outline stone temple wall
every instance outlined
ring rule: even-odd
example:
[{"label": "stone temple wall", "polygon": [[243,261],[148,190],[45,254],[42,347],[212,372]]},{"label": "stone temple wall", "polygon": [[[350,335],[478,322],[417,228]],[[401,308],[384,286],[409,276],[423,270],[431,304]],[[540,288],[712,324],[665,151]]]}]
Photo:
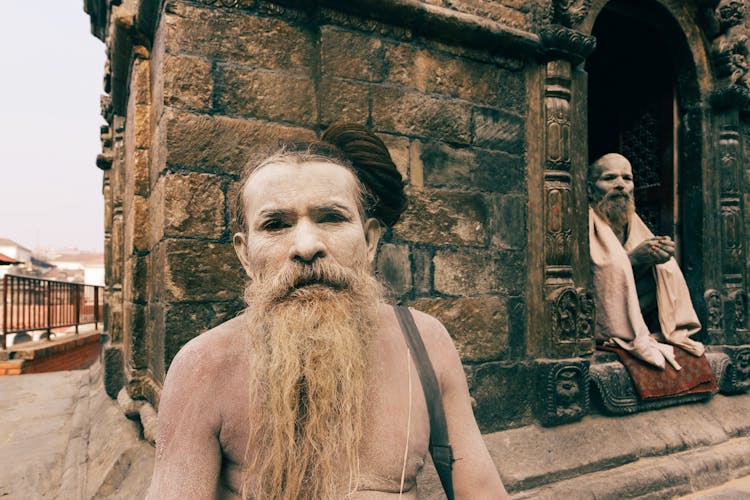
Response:
[{"label": "stone temple wall", "polygon": [[[495,430],[533,422],[558,423],[580,419],[588,410],[589,367],[592,362],[594,309],[588,272],[586,200],[586,75],[582,64],[595,47],[590,24],[606,1],[444,0],[280,1],[242,0],[86,0],[94,34],[107,44],[108,59],[102,108],[108,124],[102,131],[103,151],[96,164],[104,170],[107,330],[111,340],[107,353],[105,385],[113,398],[124,385],[133,399],[145,398],[157,407],[165,372],[178,349],[190,339],[240,312],[243,274],[230,243],[234,228],[230,212],[241,169],[255,147],[283,138],[314,139],[333,122],[350,121],[366,125],[383,138],[406,182],[411,205],[399,223],[386,234],[376,261],[376,271],[390,287],[392,298],[437,316],[452,333],[464,363],[481,429]],[[696,27],[699,9],[666,0],[660,3]],[[719,302],[746,288],[743,269],[739,286],[718,287]],[[559,379],[577,385],[574,398],[556,393]],[[710,277],[700,281],[706,284],[721,283],[721,270],[706,265]],[[712,160],[707,155],[699,168],[710,171]],[[742,344],[722,338],[716,344]],[[688,42],[707,45],[703,38]]]}]

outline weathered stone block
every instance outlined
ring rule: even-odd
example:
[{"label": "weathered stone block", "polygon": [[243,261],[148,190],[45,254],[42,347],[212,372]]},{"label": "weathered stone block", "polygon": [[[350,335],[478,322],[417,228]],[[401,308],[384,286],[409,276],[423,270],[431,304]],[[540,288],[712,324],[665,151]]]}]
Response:
[{"label": "weathered stone block", "polygon": [[145,303],[148,299],[148,285],[149,273],[148,265],[149,259],[148,255],[133,255],[127,259],[125,276],[123,288],[124,288],[124,299],[136,303]]},{"label": "weathered stone block", "polygon": [[280,138],[298,140],[314,140],[316,136],[311,130],[254,120],[246,120],[217,116],[200,115],[169,110],[163,119],[167,120],[165,144],[167,165],[202,170],[209,170],[235,174],[239,174],[254,149],[263,144],[275,144]]},{"label": "weathered stone block", "polygon": [[142,370],[147,368],[148,356],[148,348],[146,336],[147,321],[145,305],[126,302],[124,306],[124,340],[127,358],[126,362],[133,370]]},{"label": "weathered stone block", "polygon": [[148,337],[149,367],[155,381],[162,384],[168,363],[165,363],[165,317],[164,304],[161,302],[152,302],[147,307],[147,311],[149,320],[147,333]]},{"label": "weathered stone block", "polygon": [[579,420],[589,412],[589,389],[590,381],[588,369],[590,361],[579,358],[559,360],[537,360],[537,386],[535,392],[537,396],[535,413],[538,420],[545,425],[558,425]]},{"label": "weathered stone block", "polygon": [[164,233],[167,237],[172,236],[185,236],[217,239],[221,237],[225,230],[225,201],[222,186],[223,180],[216,175],[195,173],[170,173],[164,176]]},{"label": "weathered stone block", "polygon": [[437,245],[451,245],[484,246],[487,240],[487,231],[488,209],[482,196],[474,193],[429,189],[412,190],[409,194],[409,205],[400,222],[393,229],[393,234],[400,239]]},{"label": "weathered stone block", "polygon": [[431,141],[423,143],[415,141],[414,147],[419,148],[420,159],[424,170],[424,185],[432,187],[444,187],[465,188],[475,186],[473,173],[477,166],[475,155],[471,149],[461,148],[453,148],[443,143]]},{"label": "weathered stone block", "polygon": [[194,240],[185,240],[165,239],[165,257],[166,263],[164,280],[165,298],[170,301],[206,300],[210,301],[235,299],[242,294],[244,275],[231,243],[216,243]]},{"label": "weathered stone block", "polygon": [[165,104],[176,107],[184,107],[200,109],[210,109],[212,104],[212,97],[214,86],[211,68],[211,62],[205,58],[182,55],[165,54],[161,68],[163,81],[163,92],[161,96]]},{"label": "weathered stone block", "polygon": [[147,105],[142,105],[140,104],[135,106],[134,121],[135,129],[135,147],[138,149],[145,149],[149,148],[151,140],[151,124],[150,107]]},{"label": "weathered stone block", "polygon": [[522,249],[526,247],[527,238],[526,217],[527,201],[524,195],[491,195],[490,200],[491,213],[489,225],[491,237],[491,245],[505,249]]},{"label": "weathered stone block", "polygon": [[369,115],[369,105],[368,101],[369,91],[368,85],[364,83],[345,80],[333,77],[323,76],[320,82],[318,91],[320,111],[320,122],[324,127],[337,122],[345,122],[365,124]]},{"label": "weathered stone block", "polygon": [[497,360],[503,356],[508,349],[509,335],[509,314],[506,298],[489,296],[485,297],[452,299],[440,298],[428,298],[416,299],[409,304],[417,309],[437,317],[445,326],[454,340],[463,362],[473,363],[485,361]]},{"label": "weathered stone block", "polygon": [[475,183],[483,189],[499,193],[526,193],[526,171],[522,157],[499,151],[476,150],[477,167],[474,173]]},{"label": "weathered stone block", "polygon": [[377,258],[376,269],[378,275],[395,297],[402,296],[410,291],[412,284],[411,262],[409,256],[409,248],[404,245],[397,245],[389,243],[385,243],[380,246]]},{"label": "weathered stone block", "polygon": [[524,151],[524,121],[518,116],[495,109],[476,107],[474,111],[474,137],[473,144],[481,147],[506,151],[519,154]]},{"label": "weathered stone block", "polygon": [[415,92],[408,92],[398,88],[381,86],[374,86],[372,90],[372,121],[376,130],[386,132],[395,132],[407,135],[425,137],[457,143],[469,144],[470,136],[471,109],[468,103],[452,99],[429,96]]},{"label": "weathered stone block", "polygon": [[163,238],[165,226],[165,212],[164,193],[166,177],[162,176],[156,182],[153,187],[150,195],[148,199],[148,207],[150,219],[148,228],[149,232],[149,245],[151,249]]},{"label": "weathered stone block", "polygon": [[171,1],[166,3],[162,20],[162,26],[165,31],[164,40],[166,52],[174,54],[185,53],[272,69],[310,68],[313,59],[314,44],[309,33],[302,29],[276,18],[261,18],[249,13],[196,7],[181,2]]},{"label": "weathered stone block", "polygon": [[435,51],[418,48],[409,44],[387,44],[386,49],[387,80],[428,93],[437,93],[459,98],[481,104],[519,112],[523,112],[525,105],[525,88],[522,72],[513,72],[500,68],[493,64],[474,61]]},{"label": "weathered stone block", "polygon": [[149,191],[149,149],[136,149],[133,153],[133,190],[135,195],[147,196]]},{"label": "weathered stone block", "polygon": [[401,174],[402,178],[407,179],[408,175],[410,151],[410,142],[407,138],[388,134],[377,134],[379,138],[383,141],[387,148],[394,163]]},{"label": "weathered stone block", "polygon": [[323,26],[320,30],[320,46],[321,70],[323,74],[346,78],[369,81],[382,81],[384,68],[384,50],[383,43],[380,38],[359,33],[344,30],[330,26]]},{"label": "weathered stone block", "polygon": [[234,115],[285,121],[309,125],[315,122],[317,113],[314,84],[310,77],[286,72],[246,69],[228,66],[221,66],[219,86],[217,100],[220,109]]},{"label": "weathered stone block", "polygon": [[116,399],[119,391],[123,388],[125,383],[124,364],[124,360],[123,353],[120,347],[111,346],[105,349],[104,354],[104,385],[105,391],[110,398]]},{"label": "weathered stone block", "polygon": [[132,206],[133,212],[131,216],[134,224],[132,232],[132,246],[129,253],[146,251],[149,247],[149,230],[148,205],[148,199],[139,195],[135,195],[132,200],[133,204]]},{"label": "weathered stone block", "polygon": [[450,9],[484,18],[490,19],[505,25],[520,29],[529,29],[532,19],[529,13],[528,3],[524,4],[518,0],[504,0],[500,2],[492,0],[453,0],[448,4]]},{"label": "weathered stone block", "polygon": [[414,289],[417,294],[429,294],[432,290],[432,254],[430,250],[426,248],[421,248],[418,246],[412,250],[412,255],[414,271],[413,276],[413,285]]},{"label": "weathered stone block", "polygon": [[491,362],[478,366],[475,370],[472,379],[471,393],[475,400],[474,414],[482,432],[493,432],[530,423],[532,416],[532,402],[535,397],[532,387],[534,370],[522,363],[513,363]]},{"label": "weathered stone block", "polygon": [[518,294],[523,290],[525,269],[525,256],[519,252],[503,251],[495,251],[491,252],[469,249],[455,250],[437,250],[433,259],[434,269],[434,285],[435,291],[448,295],[459,296],[469,296],[490,293]]}]

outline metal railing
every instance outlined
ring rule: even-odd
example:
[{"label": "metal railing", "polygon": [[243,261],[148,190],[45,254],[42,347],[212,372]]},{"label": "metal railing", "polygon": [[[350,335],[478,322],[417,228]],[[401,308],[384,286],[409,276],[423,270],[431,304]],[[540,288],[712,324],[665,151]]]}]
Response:
[{"label": "metal railing", "polygon": [[2,282],[2,300],[0,316],[2,323],[0,334],[2,338],[2,349],[6,349],[7,335],[37,331],[46,331],[47,335],[55,328],[74,327],[77,334],[79,325],[94,323],[96,328],[103,317],[103,287],[10,275],[4,275]]}]

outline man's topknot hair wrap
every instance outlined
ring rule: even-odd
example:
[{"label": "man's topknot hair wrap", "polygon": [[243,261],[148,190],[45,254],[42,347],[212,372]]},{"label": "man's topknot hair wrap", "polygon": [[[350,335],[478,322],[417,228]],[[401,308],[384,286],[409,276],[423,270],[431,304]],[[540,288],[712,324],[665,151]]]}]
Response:
[{"label": "man's topknot hair wrap", "polygon": [[351,164],[355,173],[372,198],[372,202],[369,207],[369,215],[378,219],[388,227],[392,226],[396,223],[407,206],[407,200],[404,190],[404,183],[401,175],[391,158],[386,146],[376,135],[363,126],[349,123],[333,124],[323,133],[322,140],[335,146],[344,154]]}]

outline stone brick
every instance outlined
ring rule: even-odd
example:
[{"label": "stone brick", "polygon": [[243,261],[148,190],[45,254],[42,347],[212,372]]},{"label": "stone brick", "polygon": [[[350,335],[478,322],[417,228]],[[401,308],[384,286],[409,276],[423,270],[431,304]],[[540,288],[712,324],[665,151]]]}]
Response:
[{"label": "stone brick", "polygon": [[184,303],[170,303],[165,305],[165,357],[169,364],[181,347],[191,339],[208,330],[215,327],[237,315],[245,307],[240,299],[222,302]]},{"label": "stone brick", "polygon": [[149,106],[140,104],[135,106],[134,120],[135,122],[135,147],[138,149],[145,149],[149,148],[151,141],[151,115]]},{"label": "stone brick", "polygon": [[133,61],[132,66],[131,83],[130,87],[135,104],[144,105],[150,105],[151,96],[150,95],[150,77],[151,61],[137,56]]},{"label": "stone brick", "polygon": [[210,109],[212,104],[212,97],[214,85],[212,75],[211,62],[205,58],[182,55],[165,54],[161,68],[163,81],[163,92],[161,96],[167,105],[177,107],[184,107],[200,109]]},{"label": "stone brick", "polygon": [[322,76],[318,89],[320,122],[324,127],[337,122],[345,122],[365,124],[369,115],[369,105],[368,101],[369,89],[367,84],[330,77]]},{"label": "stone brick", "polygon": [[148,199],[150,219],[149,230],[149,245],[151,249],[163,238],[165,226],[165,215],[164,190],[166,181],[165,176],[161,176],[156,182]]},{"label": "stone brick", "polygon": [[490,362],[477,367],[474,373],[471,393],[477,403],[473,411],[482,433],[492,432],[521,425],[528,422],[531,418],[534,395],[534,370],[525,364],[520,363],[512,364],[497,362]]},{"label": "stone brick", "polygon": [[185,236],[217,239],[221,237],[225,230],[225,206],[224,193],[222,189],[222,179],[216,175],[192,173],[170,173],[164,176],[164,233],[167,237],[172,236]]},{"label": "stone brick", "polygon": [[495,195],[490,198],[491,215],[490,221],[491,245],[505,249],[522,249],[526,247],[527,236],[526,217],[527,201],[524,195]]},{"label": "stone brick", "polygon": [[124,341],[126,354],[129,359],[126,359],[126,363],[135,370],[147,369],[147,362],[148,348],[146,340],[146,333],[147,323],[146,310],[144,305],[126,302],[124,306]]},{"label": "stone brick", "polygon": [[487,233],[488,209],[482,196],[474,193],[429,189],[409,190],[409,205],[400,222],[393,229],[394,236],[403,240],[441,245],[455,245],[484,246],[487,241]]},{"label": "stone brick", "polygon": [[163,119],[167,120],[165,143],[167,165],[192,169],[216,171],[226,173],[239,174],[253,151],[261,144],[275,144],[279,139],[314,140],[316,136],[312,130],[253,120],[246,120],[217,116],[201,115],[170,110]]},{"label": "stone brick", "polygon": [[472,296],[490,293],[507,293],[516,294],[523,291],[525,271],[525,256],[519,252],[505,251],[496,251],[490,252],[467,249],[457,250],[437,250],[433,259],[434,269],[434,285],[435,291],[448,295],[459,296]]},{"label": "stone brick", "polygon": [[124,360],[122,350],[118,347],[113,347],[105,348],[104,355],[104,367],[103,380],[105,391],[110,398],[116,399],[118,393],[125,383],[124,364]]},{"label": "stone brick", "polygon": [[245,274],[240,265],[231,243],[216,243],[194,240],[184,240],[166,239],[165,244],[164,294],[166,301],[213,301],[234,299],[241,296]]},{"label": "stone brick", "polygon": [[474,108],[474,144],[481,147],[506,151],[510,153],[523,153],[525,144],[523,120],[519,117],[499,110],[487,108]]},{"label": "stone brick", "polygon": [[162,21],[165,31],[164,40],[166,52],[174,54],[185,53],[206,57],[210,59],[229,60],[238,63],[273,69],[310,68],[313,59],[314,45],[309,32],[276,18],[261,18],[249,13],[196,7],[181,2],[171,1],[165,5]]},{"label": "stone brick", "polygon": [[475,155],[471,149],[461,148],[453,148],[443,143],[431,141],[420,145],[420,159],[424,167],[424,186],[439,187],[450,187],[463,188],[470,187],[475,184],[473,172],[477,166]]},{"label": "stone brick", "polygon": [[149,149],[136,149],[133,153],[133,186],[134,194],[145,196],[147,196],[149,191]]},{"label": "stone brick", "polygon": [[405,180],[408,176],[410,149],[410,142],[407,138],[388,134],[377,134],[379,138],[383,141],[387,148],[394,163]]},{"label": "stone brick", "polygon": [[425,137],[457,143],[467,144],[470,139],[470,133],[471,111],[468,103],[454,99],[433,97],[415,92],[409,92],[394,87],[376,86],[372,88],[372,112],[371,116],[374,127],[379,131],[386,132],[395,132],[406,135]]},{"label": "stone brick", "polygon": [[397,245],[389,243],[385,243],[380,246],[377,258],[376,269],[377,274],[392,293],[394,297],[399,297],[411,291],[412,281],[411,264],[409,256],[409,247],[402,245]]},{"label": "stone brick", "polygon": [[147,255],[133,255],[126,260],[126,269],[123,287],[124,300],[139,303],[145,303],[148,299],[148,284],[149,274],[148,265],[149,259]]},{"label": "stone brick", "polygon": [[323,74],[346,78],[369,81],[382,81],[384,68],[384,50],[383,43],[379,38],[359,33],[343,30],[329,26],[322,26],[320,32],[320,46],[321,70]]},{"label": "stone brick", "polygon": [[158,383],[163,383],[165,373],[168,365],[172,358],[170,357],[168,361],[165,358],[165,308],[162,302],[152,302],[148,305],[147,310],[149,321],[148,337],[149,349],[149,368],[155,379]]},{"label": "stone brick", "polygon": [[424,187],[424,165],[421,158],[422,142],[418,140],[413,140],[410,145],[409,152],[409,183],[414,187]]},{"label": "stone brick", "polygon": [[459,148],[454,148],[443,143],[431,141],[419,145],[420,149],[419,155],[424,171],[424,185],[431,187],[445,187],[462,189],[475,188],[485,191],[504,192],[525,192],[525,173],[524,164],[521,157],[499,151]]},{"label": "stone brick", "polygon": [[474,173],[474,184],[485,190],[500,193],[526,193],[526,174],[525,165],[522,157],[499,151],[476,150],[476,157],[477,165]]},{"label": "stone brick", "polygon": [[531,27],[531,18],[527,15],[528,7],[523,4],[519,4],[518,0],[503,0],[501,3],[496,0],[452,0],[449,4],[450,9],[488,19],[509,26],[520,29],[527,29]]},{"label": "stone brick", "polygon": [[515,72],[500,68],[491,63],[474,61],[458,57],[454,55],[425,49],[403,44],[390,44],[386,46],[387,80],[427,93],[437,93],[468,100],[477,103],[523,113],[525,106],[525,86],[522,72]]},{"label": "stone brick", "polygon": [[499,359],[508,348],[509,340],[509,317],[506,298],[497,297],[479,297],[471,298],[447,299],[443,298],[425,298],[412,301],[409,305],[438,318],[448,330],[455,342],[463,362],[473,363]]},{"label": "stone brick", "polygon": [[150,221],[148,217],[148,199],[142,196],[137,195],[133,197],[133,210],[132,217],[134,225],[132,233],[132,243],[131,252],[139,252],[146,251],[149,247],[149,231]]},{"label": "stone brick", "polygon": [[414,271],[413,276],[413,283],[414,289],[417,294],[429,294],[432,290],[432,255],[429,249],[425,248],[415,247],[412,251],[412,255]]},{"label": "stone brick", "polygon": [[296,74],[263,70],[243,69],[227,66],[221,66],[221,77],[217,94],[217,106],[227,114],[292,122],[309,125],[315,123],[317,114],[314,84],[310,77]]}]

